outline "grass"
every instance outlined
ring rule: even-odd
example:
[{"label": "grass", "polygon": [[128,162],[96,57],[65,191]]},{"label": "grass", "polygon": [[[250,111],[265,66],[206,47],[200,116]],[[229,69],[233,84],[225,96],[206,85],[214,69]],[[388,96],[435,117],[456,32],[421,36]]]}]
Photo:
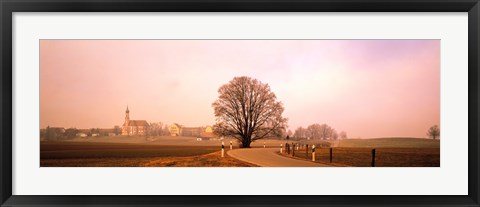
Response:
[{"label": "grass", "polygon": [[[376,138],[374,139],[349,139],[345,140],[329,141],[333,147],[332,164],[340,166],[370,167],[372,160],[372,149],[376,148],[375,166],[380,167],[440,167],[440,141],[436,140],[415,138]],[[330,147],[318,147],[320,143],[315,140],[309,140],[308,160],[311,160],[311,144],[316,144],[316,161],[322,163],[330,163]],[[307,159],[305,149],[295,151],[295,157],[303,159]]]},{"label": "grass", "polygon": [[219,147],[197,146],[166,146],[158,145],[138,144],[116,143],[93,143],[71,142],[42,142],[40,147],[41,159],[63,159],[86,158],[127,158],[150,157],[181,157],[198,155],[210,153],[219,150]]},{"label": "grass", "polygon": [[154,166],[179,166],[186,167],[190,166],[217,167],[221,167],[252,166],[252,165],[239,161],[233,158],[227,157],[221,158],[219,147],[203,146],[167,146],[157,145],[122,143],[103,143],[81,142],[41,142],[40,157],[40,167],[96,167],[100,166],[107,167],[131,167]]},{"label": "grass", "polygon": [[[440,148],[376,148],[375,165],[377,167],[440,167]],[[332,155],[332,163],[341,165],[359,167],[370,167],[372,159],[372,148],[348,147],[341,147],[337,148],[333,148]],[[329,154],[330,148],[316,148],[316,161],[322,163],[330,163],[330,156]],[[306,149],[295,151],[295,156],[299,158],[307,159],[305,150]],[[311,160],[311,148],[308,153],[308,160]]]},{"label": "grass", "polygon": [[[191,166],[202,167],[216,167],[253,166],[250,164],[242,162],[227,156],[221,159],[219,145],[220,141],[204,142],[190,141],[194,138],[170,137],[163,137],[151,142],[146,142],[144,138],[129,137],[121,139],[125,143],[114,143],[113,139],[106,142],[102,139],[95,139],[95,141],[42,141],[40,147],[40,166],[45,167],[49,166],[62,167],[94,167],[98,166],[109,167],[160,166],[172,166],[187,167]],[[333,163],[337,166],[346,166],[367,167],[371,166],[371,149],[376,147],[376,157],[375,164],[379,167],[440,167],[440,140],[405,138],[379,138],[377,139],[353,139],[333,141]],[[262,147],[265,141],[268,147],[276,147],[287,142],[305,143],[317,145],[316,154],[316,162],[329,163],[329,148],[317,147],[323,145],[328,145],[327,141],[317,140],[300,141],[286,140],[262,140],[254,143],[251,147]],[[301,159],[306,159],[305,149],[296,151],[296,158]],[[311,161],[311,147],[308,154]],[[225,141],[227,151],[229,141]]]},{"label": "grass", "polygon": [[338,147],[359,147],[378,148],[382,147],[387,148],[440,148],[440,141],[438,140],[427,139],[415,138],[375,138],[373,139],[353,139],[339,140]]}]

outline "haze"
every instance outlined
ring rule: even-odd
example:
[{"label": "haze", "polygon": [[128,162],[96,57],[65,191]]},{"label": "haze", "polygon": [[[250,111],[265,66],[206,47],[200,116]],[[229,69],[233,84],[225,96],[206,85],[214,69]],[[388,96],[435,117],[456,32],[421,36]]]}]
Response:
[{"label": "haze", "polygon": [[237,76],[249,76],[269,85],[285,107],[284,116],[289,119],[289,128],[293,131],[300,126],[306,127],[314,123],[325,123],[340,131],[346,131],[350,138],[391,137],[425,137],[429,127],[440,123],[440,40],[434,40],[40,40],[40,127],[53,126],[85,128],[112,128],[123,123],[125,110],[128,104],[130,111],[130,118],[170,124],[177,123],[187,126],[203,126],[215,124],[212,105],[218,96],[218,88]]}]

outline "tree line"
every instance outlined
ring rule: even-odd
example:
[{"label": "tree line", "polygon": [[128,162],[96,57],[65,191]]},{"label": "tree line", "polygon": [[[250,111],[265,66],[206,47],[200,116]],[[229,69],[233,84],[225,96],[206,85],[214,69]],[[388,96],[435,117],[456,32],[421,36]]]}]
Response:
[{"label": "tree line", "polygon": [[326,124],[321,124],[315,123],[310,125],[306,128],[302,127],[298,127],[292,135],[294,139],[315,139],[330,140],[345,139],[347,138],[347,134],[345,131],[337,132],[337,130],[330,126]]},{"label": "tree line", "polygon": [[170,135],[169,127],[168,125],[161,122],[154,122],[149,124],[149,128],[147,134],[150,136],[166,136]]}]

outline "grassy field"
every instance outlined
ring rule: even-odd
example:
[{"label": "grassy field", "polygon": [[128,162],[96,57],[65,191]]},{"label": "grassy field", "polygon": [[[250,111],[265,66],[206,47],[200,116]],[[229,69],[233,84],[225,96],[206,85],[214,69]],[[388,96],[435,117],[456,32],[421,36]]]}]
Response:
[{"label": "grassy field", "polygon": [[[440,167],[440,152],[439,148],[376,148],[375,165],[377,167]],[[348,166],[361,167],[370,167],[372,158],[371,149],[373,148],[345,148],[342,147],[338,148],[333,148],[332,155],[332,163]],[[329,148],[316,148],[316,161],[322,163],[330,163]],[[296,157],[307,159],[305,150],[300,150],[294,153]],[[311,150],[309,150],[308,159],[311,160]]]},{"label": "grassy field", "polygon": [[95,167],[99,166],[110,167],[158,166],[179,166],[183,167],[194,166],[228,167],[243,166],[252,166],[250,165],[229,157],[220,158],[220,147],[204,146],[173,146],[155,145],[131,143],[111,143],[89,142],[41,142],[40,153],[40,167]]},{"label": "grassy field", "polygon": [[[41,141],[40,150],[40,163],[42,167],[51,166],[63,166],[67,167],[76,166],[92,167],[97,166],[119,167],[124,166],[179,166],[183,167],[192,166],[205,167],[209,166],[216,167],[253,166],[229,157],[221,158],[219,154],[221,143],[225,142],[225,149],[228,150],[230,141],[234,141],[233,148],[239,148],[235,140],[206,140],[198,141],[193,137],[153,137],[117,136],[115,137],[100,137],[78,138],[66,141]],[[366,167],[371,166],[371,149],[376,147],[376,167],[431,167],[440,166],[440,141],[427,139],[405,138],[379,138],[377,139],[352,139],[331,141],[317,140],[306,140],[300,141],[288,140],[262,140],[252,143],[252,147],[263,147],[264,142],[267,147],[279,148],[281,144],[290,143],[311,144],[317,144],[316,157],[317,162],[329,163],[329,146],[333,146],[333,164],[340,166],[351,166]],[[306,159],[305,149],[296,152],[296,157],[300,159]],[[308,159],[311,159],[311,150],[309,150]]]},{"label": "grassy field", "polygon": [[[348,140],[332,141],[333,150],[332,153],[332,164],[339,166],[344,166],[367,167],[371,166],[372,156],[372,149],[376,148],[375,167],[440,167],[440,142],[436,140],[409,138],[380,138],[378,139],[354,139]],[[316,161],[322,163],[330,163],[330,148],[316,147]],[[307,159],[306,149],[302,149],[295,152],[295,157],[303,159]],[[308,160],[311,160],[311,148],[308,149]]]},{"label": "grassy field", "polygon": [[[158,136],[154,137],[136,136],[107,136],[103,137],[83,137],[85,138],[78,137],[71,139],[61,141],[68,143],[113,143],[138,144],[158,145],[171,146],[209,146],[220,147],[222,142],[227,146],[228,146],[231,140],[233,143],[233,147],[237,148],[240,146],[235,139],[224,139],[206,140],[198,141],[196,137],[174,136]],[[251,146],[254,147],[263,147],[264,142],[267,147],[276,147],[286,142],[285,140],[273,139],[262,139],[252,143]],[[49,142],[48,140],[43,142]]]},{"label": "grassy field", "polygon": [[440,141],[438,140],[427,139],[417,138],[375,138],[373,139],[356,139],[338,140],[338,147],[362,147],[377,148],[381,147],[400,148],[440,148]]}]

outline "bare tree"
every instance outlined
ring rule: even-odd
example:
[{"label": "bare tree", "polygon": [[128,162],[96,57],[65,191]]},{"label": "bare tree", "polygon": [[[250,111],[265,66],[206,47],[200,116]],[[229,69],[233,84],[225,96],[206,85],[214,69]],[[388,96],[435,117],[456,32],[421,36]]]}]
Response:
[{"label": "bare tree", "polygon": [[342,133],[341,131],[339,135],[341,139],[347,139],[347,133],[345,131],[342,131]]},{"label": "bare tree", "polygon": [[296,139],[302,139],[306,138],[306,129],[302,127],[298,127],[295,131],[293,135]]},{"label": "bare tree", "polygon": [[67,129],[66,129],[64,134],[66,138],[75,138],[77,133],[79,133],[79,130],[75,128],[69,128]]},{"label": "bare tree", "polygon": [[440,136],[440,130],[438,126],[439,125],[435,125],[431,127],[430,127],[427,133],[428,136],[432,138],[434,139],[432,140],[434,140]]},{"label": "bare tree", "polygon": [[309,126],[308,126],[306,130],[306,136],[311,138],[312,139],[320,139],[321,137],[321,135],[322,129],[320,124],[313,124]]},{"label": "bare tree", "polygon": [[268,137],[272,137],[279,136],[286,126],[287,119],[282,116],[284,109],[282,103],[276,100],[276,96],[270,89],[269,84],[264,84],[257,80],[252,78],[243,76],[244,77],[236,77],[227,84],[220,87],[218,91],[219,97],[212,105],[216,119],[216,123],[214,126],[214,131],[217,135],[236,138],[242,145],[242,147],[246,148],[250,147],[251,142]]},{"label": "bare tree", "polygon": [[151,136],[157,136],[161,133],[162,127],[163,124],[160,122],[153,122],[149,124],[149,129],[148,134]]},{"label": "bare tree", "polygon": [[332,128],[330,132],[330,139],[335,140],[337,140],[339,136],[336,130]]},{"label": "bare tree", "polygon": [[114,130],[113,130],[115,135],[117,135],[121,134],[121,128],[117,125],[114,126]]},{"label": "bare tree", "polygon": [[169,128],[167,124],[166,123],[162,131],[162,135],[165,136],[170,136],[170,132]]},{"label": "bare tree", "polygon": [[326,124],[322,124],[321,126],[320,124],[320,137],[324,140],[328,139],[330,137],[332,128]]}]

